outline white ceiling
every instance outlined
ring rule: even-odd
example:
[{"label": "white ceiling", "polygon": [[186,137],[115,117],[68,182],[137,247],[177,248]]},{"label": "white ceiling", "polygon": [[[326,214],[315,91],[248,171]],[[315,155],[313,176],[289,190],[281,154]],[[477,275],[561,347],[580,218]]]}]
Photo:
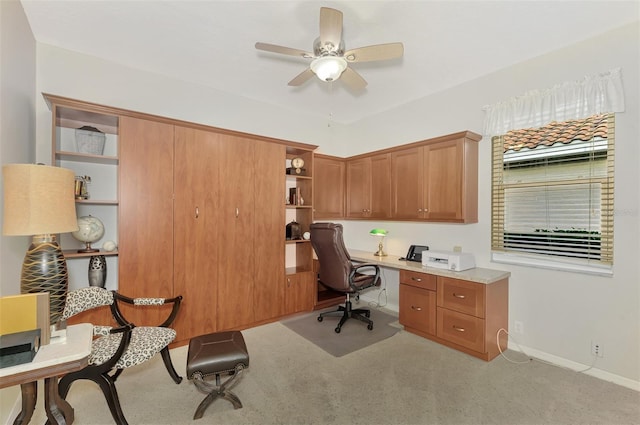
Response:
[{"label": "white ceiling", "polygon": [[[23,7],[37,41],[178,79],[209,86],[218,90],[326,118],[328,110],[335,122],[349,123],[476,78],[500,69],[638,20],[639,6],[638,1],[353,1],[170,1],[22,0]],[[346,49],[384,43],[400,41],[404,43],[405,53],[403,59],[350,65],[370,83],[364,92],[352,93],[341,81],[327,83],[314,79],[299,87],[289,87],[286,83],[308,66],[308,60],[255,50],[254,44],[258,41],[310,51],[318,34],[319,9],[323,6],[339,9],[344,13],[343,31]]]}]

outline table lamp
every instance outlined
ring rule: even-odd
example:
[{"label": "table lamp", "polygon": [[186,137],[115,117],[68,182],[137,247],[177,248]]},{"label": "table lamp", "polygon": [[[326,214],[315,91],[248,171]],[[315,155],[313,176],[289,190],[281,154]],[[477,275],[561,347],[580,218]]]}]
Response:
[{"label": "table lamp", "polygon": [[21,294],[29,293],[48,292],[50,303],[49,308],[51,325],[56,328],[64,310],[68,286],[68,274],[66,260],[54,234],[74,231],[78,229],[75,206],[74,191],[75,175],[73,171],[65,168],[30,164],[11,164],[3,166],[4,196],[3,236],[32,236],[32,241],[26,253],[22,267],[20,282]]},{"label": "table lamp", "polygon": [[387,231],[383,229],[375,228],[370,231],[370,235],[380,237],[378,248],[378,251],[373,254],[376,256],[382,257],[387,255],[383,250],[383,241],[388,232]]}]

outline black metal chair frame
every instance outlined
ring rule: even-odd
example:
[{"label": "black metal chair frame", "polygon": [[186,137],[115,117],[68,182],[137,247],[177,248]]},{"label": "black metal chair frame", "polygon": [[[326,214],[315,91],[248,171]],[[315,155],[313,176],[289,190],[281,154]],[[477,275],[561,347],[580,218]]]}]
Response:
[{"label": "black metal chair frame", "polygon": [[[154,304],[145,304],[143,300],[161,300],[160,304],[172,304],[172,309],[167,319],[157,326],[167,328],[173,323],[180,307],[182,296],[163,299],[134,299],[120,294],[116,291],[111,291],[113,295],[113,301],[110,305],[111,314],[120,327],[109,329],[109,334],[123,333],[120,343],[114,355],[108,360],[100,364],[91,364],[80,370],[63,376],[59,383],[59,395],[65,399],[73,382],[81,379],[90,380],[98,384],[104,395],[114,420],[118,425],[129,425],[122,410],[115,384],[124,369],[115,367],[130,345],[133,331],[136,326],[125,318],[119,306],[119,302],[140,307],[147,305],[158,305],[158,301]],[[180,384],[183,378],[176,372],[171,359],[168,344],[160,352],[165,366],[170,376],[176,384]]]}]

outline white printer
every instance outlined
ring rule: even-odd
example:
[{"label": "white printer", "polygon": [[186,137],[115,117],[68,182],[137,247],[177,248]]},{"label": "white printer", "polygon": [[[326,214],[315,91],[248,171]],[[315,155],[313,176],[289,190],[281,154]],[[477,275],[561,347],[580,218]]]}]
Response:
[{"label": "white printer", "polygon": [[475,268],[475,259],[473,254],[460,252],[440,251],[423,251],[422,260],[422,266],[451,270],[452,271],[461,271],[473,268]]}]

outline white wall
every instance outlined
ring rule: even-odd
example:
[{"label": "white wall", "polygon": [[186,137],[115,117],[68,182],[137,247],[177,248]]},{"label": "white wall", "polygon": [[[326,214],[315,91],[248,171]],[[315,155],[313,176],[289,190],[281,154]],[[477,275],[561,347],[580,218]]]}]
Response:
[{"label": "white wall", "polygon": [[376,242],[367,234],[372,227],[383,227],[390,231],[386,244],[389,253],[403,254],[409,244],[425,244],[437,249],[450,249],[455,245],[462,245],[464,250],[475,254],[479,266],[510,271],[510,326],[516,320],[524,323],[524,334],[516,336],[521,345],[547,355],[590,366],[593,360],[590,353],[591,341],[595,340],[604,346],[604,357],[597,360],[595,368],[636,382],[628,384],[637,388],[640,375],[640,232],[639,228],[640,170],[639,91],[640,31],[637,23],[593,39],[500,71],[352,125],[347,129],[351,143],[334,146],[326,152],[348,155],[381,148],[464,130],[482,133],[483,105],[522,94],[528,90],[546,88],[562,82],[621,67],[626,100],[626,111],[616,115],[614,274],[612,278],[490,263],[491,144],[487,136],[480,143],[479,168],[479,223],[471,225],[418,224],[365,222],[344,222],[346,243],[353,248],[373,250]]},{"label": "white wall", "polygon": [[[35,95],[35,42],[21,5],[17,0],[1,0],[0,5],[0,164],[35,162],[35,145],[34,141],[35,129],[34,101]],[[19,293],[19,280],[21,265],[29,243],[29,237],[1,237],[0,242],[0,296]],[[5,423],[19,394],[19,387],[11,387],[0,390],[0,423]],[[3,193],[0,197],[0,211],[3,211]]]},{"label": "white wall", "polygon": [[[490,202],[490,140],[480,141],[479,223],[470,225],[344,222],[348,247],[372,250],[376,242],[366,234],[373,227],[384,227],[392,231],[386,243],[387,251],[402,255],[410,243],[425,243],[434,248],[447,248],[458,245],[475,254],[479,266],[511,270],[510,301],[510,321],[523,321],[525,334],[518,340],[525,346],[542,355],[581,364],[591,364],[590,348],[592,338],[603,344],[605,355],[595,366],[599,370],[635,385],[640,379],[640,342],[638,240],[639,159],[638,150],[638,26],[634,25],[501,71],[345,127],[336,125],[330,127],[314,118],[186,83],[135,70],[42,44],[37,45],[37,93],[43,92],[227,128],[320,145],[320,152],[339,155],[349,155],[464,130],[480,131],[483,117],[482,106],[523,92],[617,67],[622,67],[628,110],[617,117],[615,277],[606,278],[563,272],[493,264],[489,262]],[[50,112],[40,97],[35,104],[37,123],[37,160],[48,163],[50,159]]]}]

